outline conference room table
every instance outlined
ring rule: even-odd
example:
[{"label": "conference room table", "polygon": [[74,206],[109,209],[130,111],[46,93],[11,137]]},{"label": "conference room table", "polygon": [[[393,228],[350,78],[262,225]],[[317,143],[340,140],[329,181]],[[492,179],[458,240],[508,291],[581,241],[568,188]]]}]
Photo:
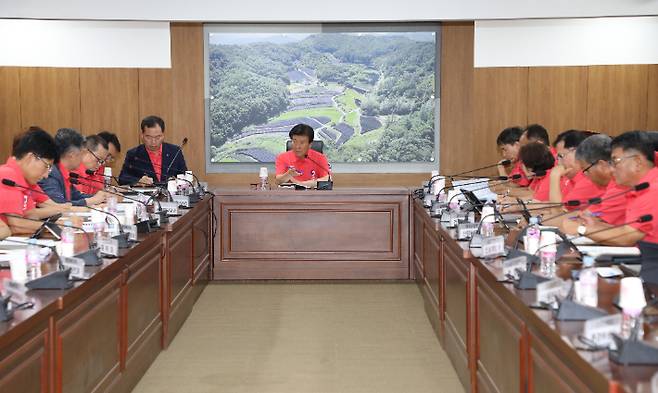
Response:
[{"label": "conference room table", "polygon": [[[469,251],[468,242],[456,240],[456,231],[430,215],[419,200],[413,202],[413,242],[413,275],[423,294],[426,312],[442,347],[446,352],[466,390],[481,392],[629,392],[652,392],[650,382],[653,375],[658,372],[658,366],[619,365],[609,360],[607,350],[579,350],[577,336],[583,332],[584,321],[558,321],[550,310],[536,308],[536,290],[518,289],[506,282],[502,270],[502,258],[484,259],[475,257],[476,251]],[[612,313],[620,312],[613,306],[613,299],[619,292],[619,278],[607,279],[598,277],[598,307]],[[580,269],[580,262],[572,257],[559,260],[557,275],[563,279],[569,278],[572,269]],[[646,322],[644,340],[658,348],[656,341],[658,326]]]},{"label": "conference room table", "polygon": [[[184,209],[179,217],[170,217],[170,221],[155,231],[138,235],[138,242],[125,249],[121,249],[118,258],[104,258],[102,265],[84,268],[88,279],[75,281],[72,288],[64,290],[31,290],[25,293],[25,298],[33,303],[33,307],[16,311],[12,320],[0,323],[0,392],[74,393],[79,392],[130,392],[159,353],[168,346],[191,311],[192,307],[208,281],[211,271],[213,222],[212,215],[212,199],[207,196],[190,209]],[[87,244],[84,236],[77,234],[76,247]],[[8,270],[2,270],[0,274],[8,277]]]}]

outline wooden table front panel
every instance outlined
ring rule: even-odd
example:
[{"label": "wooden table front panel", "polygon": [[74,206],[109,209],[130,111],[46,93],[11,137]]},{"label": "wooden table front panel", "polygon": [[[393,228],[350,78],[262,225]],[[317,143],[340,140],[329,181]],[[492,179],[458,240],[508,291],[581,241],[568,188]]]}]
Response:
[{"label": "wooden table front panel", "polygon": [[527,370],[527,366],[521,362],[525,361],[525,350],[523,334],[524,325],[521,319],[505,304],[482,276],[478,274],[477,296],[478,314],[477,321],[478,347],[478,391],[489,392],[525,392],[525,376],[520,375],[522,371]]},{"label": "wooden table front panel", "polygon": [[354,278],[369,279],[406,279],[410,278],[409,233],[409,195],[404,193],[390,194],[369,194],[366,189],[362,194],[354,193],[350,194],[313,192],[290,193],[282,192],[246,193],[239,195],[221,195],[217,196],[220,218],[220,251],[215,266],[215,279],[248,279],[289,278],[310,279],[317,278],[346,279]]},{"label": "wooden table front panel", "polygon": [[61,390],[56,388],[56,392],[70,393],[104,391],[110,386],[119,375],[120,341],[120,277],[117,277],[101,288],[91,296],[64,316],[56,320],[56,361],[60,366],[61,376],[55,377],[61,381]]},{"label": "wooden table front panel", "polygon": [[0,392],[20,392],[45,393],[50,391],[49,380],[49,364],[46,348],[48,331],[48,327],[42,327],[34,333],[31,339],[5,352],[0,352]]}]

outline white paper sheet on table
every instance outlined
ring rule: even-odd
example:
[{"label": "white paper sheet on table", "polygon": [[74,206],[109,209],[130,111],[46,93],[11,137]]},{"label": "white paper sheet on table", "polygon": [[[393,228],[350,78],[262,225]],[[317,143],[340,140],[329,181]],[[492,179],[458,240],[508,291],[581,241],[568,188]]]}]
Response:
[{"label": "white paper sheet on table", "polygon": [[580,252],[594,257],[596,258],[600,255],[609,255],[632,256],[639,256],[640,252],[639,248],[635,247],[625,247],[603,246],[595,246],[579,245],[577,247]]},{"label": "white paper sheet on table", "polygon": [[[31,239],[27,237],[17,236],[10,236],[4,240],[0,240],[0,246],[7,245],[5,246],[10,246],[21,245],[16,242],[27,243],[31,240],[35,240],[36,244],[47,247],[51,247],[55,246],[58,242],[51,239]],[[11,240],[17,241],[12,243]],[[27,244],[24,245],[27,246]]]},{"label": "white paper sheet on table", "polygon": [[490,179],[485,177],[483,178],[476,178],[472,179],[464,180],[453,181],[452,184],[455,189],[463,189],[473,191],[476,197],[482,201],[486,201],[487,200],[492,201],[496,201],[496,194],[489,189],[487,181]]}]

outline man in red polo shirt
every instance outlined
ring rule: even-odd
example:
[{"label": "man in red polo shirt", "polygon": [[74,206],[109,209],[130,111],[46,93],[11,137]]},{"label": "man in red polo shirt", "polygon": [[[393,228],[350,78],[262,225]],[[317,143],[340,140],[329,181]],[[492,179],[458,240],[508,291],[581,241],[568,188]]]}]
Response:
[{"label": "man in red polo shirt", "polygon": [[[82,193],[89,196],[96,194],[99,184],[102,189],[102,183],[97,183],[95,177],[87,174],[86,171],[89,170],[97,171],[100,166],[104,164],[107,156],[109,154],[107,141],[97,135],[90,135],[85,138],[85,142],[81,152],[81,160],[79,166],[70,171],[79,174],[79,184],[75,185],[76,189]],[[102,182],[102,178],[98,181]]]},{"label": "man in red polo shirt", "polygon": [[314,132],[313,128],[305,124],[298,124],[291,129],[289,136],[292,141],[292,149],[278,155],[275,162],[276,176],[275,181],[277,185],[290,182],[314,189],[317,185],[317,181],[324,181],[329,179],[329,167],[327,159],[323,154],[311,149],[310,146],[314,138]]},{"label": "man in red polo shirt", "polygon": [[[652,220],[640,223],[635,222],[616,228],[609,224],[589,215],[582,215],[578,233],[589,237],[598,243],[621,246],[633,246],[639,241],[658,243],[658,169],[654,164],[654,150],[647,135],[641,131],[631,131],[618,136],[611,141],[611,162],[614,169],[614,177],[617,184],[627,189],[641,183],[647,182],[649,187],[640,191],[631,191],[624,195],[627,203],[623,222],[630,222],[648,214],[652,215]],[[603,232],[593,233],[603,229],[609,229]]]},{"label": "man in red polo shirt", "polygon": [[57,149],[53,138],[45,131],[37,127],[33,127],[15,139],[12,154],[4,165],[0,166],[0,181],[6,179],[17,186],[11,186],[0,182],[0,219],[9,225],[13,233],[21,233],[32,232],[42,225],[36,222],[28,221],[15,217],[9,217],[1,214],[4,213],[36,219],[41,219],[68,209],[71,205],[60,205],[55,203],[42,193],[40,188],[37,184],[38,181],[47,177],[57,157]]},{"label": "man in red polo shirt", "polygon": [[521,163],[518,157],[520,146],[519,139],[523,131],[520,127],[509,127],[500,132],[497,138],[497,145],[503,160],[508,160],[512,162],[507,167],[499,164],[497,168],[500,176],[507,176],[522,175],[519,179],[512,181],[512,183],[521,187],[527,187],[530,182],[521,168]]}]

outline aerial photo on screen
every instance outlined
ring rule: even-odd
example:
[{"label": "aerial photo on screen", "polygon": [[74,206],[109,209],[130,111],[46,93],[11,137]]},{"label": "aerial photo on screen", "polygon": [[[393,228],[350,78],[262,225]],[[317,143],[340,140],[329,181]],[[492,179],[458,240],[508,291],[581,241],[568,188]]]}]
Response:
[{"label": "aerial photo on screen", "polygon": [[331,162],[355,163],[398,162],[430,162],[434,160],[435,120],[436,32],[336,33],[303,34],[299,33],[218,33],[209,34],[208,58],[209,64],[209,110],[210,154],[212,163],[253,162],[273,162],[277,154],[284,152],[289,131],[295,124],[306,123],[316,130],[316,138],[324,141],[324,151]]}]

